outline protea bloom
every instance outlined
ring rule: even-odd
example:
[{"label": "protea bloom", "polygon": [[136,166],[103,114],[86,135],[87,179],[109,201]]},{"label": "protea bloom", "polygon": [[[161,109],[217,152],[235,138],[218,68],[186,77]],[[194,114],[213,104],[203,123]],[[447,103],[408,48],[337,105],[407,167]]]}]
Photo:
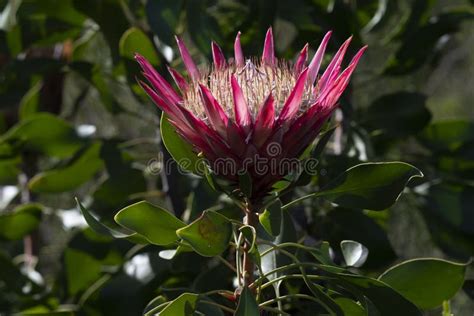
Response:
[{"label": "protea bloom", "polygon": [[[212,41],[213,65],[207,70],[198,69],[181,39],[176,38],[180,53],[187,71],[187,76],[182,75],[174,69],[168,68],[180,92],[178,92],[161,76],[154,69],[144,57],[137,55],[136,60],[140,63],[144,75],[151,85],[140,82],[143,88],[161,110],[166,113],[179,134],[207,159],[211,168],[218,174],[237,184],[242,170],[250,176],[252,181],[252,199],[259,199],[269,192],[273,184],[290,171],[284,168],[262,172],[257,166],[257,159],[270,158],[273,163],[290,158],[298,158],[307,147],[314,141],[322,126],[337,106],[339,98],[345,89],[354,70],[366,47],[361,48],[346,68],[342,70],[343,59],[350,42],[351,37],[343,43],[324,72],[319,76],[320,65],[332,32],[326,34],[310,63],[306,66],[308,55],[308,44],[301,50],[294,64],[275,57],[272,29],[267,30],[262,58],[244,59],[240,42],[240,32],[236,37],[234,47],[234,58],[227,60],[219,46]],[[234,169],[227,164],[218,163],[223,159],[234,164]]]}]

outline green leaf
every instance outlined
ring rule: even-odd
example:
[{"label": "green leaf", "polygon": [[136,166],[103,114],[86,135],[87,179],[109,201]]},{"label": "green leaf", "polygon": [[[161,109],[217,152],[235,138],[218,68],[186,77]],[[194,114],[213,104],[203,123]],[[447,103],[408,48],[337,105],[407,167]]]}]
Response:
[{"label": "green leaf", "polygon": [[14,209],[11,213],[1,213],[0,218],[0,238],[8,240],[17,240],[22,238],[30,233],[35,230],[38,226],[40,222],[42,213],[42,207],[38,204],[24,204]]},{"label": "green leaf", "polygon": [[178,315],[189,316],[193,315],[199,296],[198,294],[190,293],[184,293],[174,300],[160,312],[157,314],[160,316],[176,316]]},{"label": "green leaf", "polygon": [[102,263],[86,253],[71,248],[65,249],[64,258],[64,264],[66,275],[69,294],[74,295],[85,289],[100,277],[102,268]]},{"label": "green leaf", "polygon": [[192,252],[193,250],[190,246],[184,243],[182,244],[181,244],[175,249],[167,249],[163,250],[158,253],[159,257],[166,260],[171,260],[175,258],[178,255],[182,253],[188,252]]},{"label": "green leaf", "polygon": [[333,300],[340,306],[344,313],[344,315],[351,316],[367,316],[366,312],[363,307],[354,301],[346,297],[340,296],[338,297],[333,297]]},{"label": "green leaf", "polygon": [[37,174],[31,179],[28,185],[31,191],[38,193],[54,193],[70,191],[90,180],[104,167],[103,161],[100,157],[101,143],[97,142],[91,145],[76,159],[72,163],[65,167],[51,170]]},{"label": "green leaf", "polygon": [[259,220],[261,224],[267,233],[274,237],[279,235],[280,231],[282,218],[281,201],[277,200],[266,208],[263,213],[259,214]]},{"label": "green leaf", "polygon": [[213,211],[204,211],[200,217],[187,226],[180,229],[176,232],[178,236],[189,243],[196,252],[204,256],[217,256],[227,249],[232,233],[232,224],[225,216]]},{"label": "green leaf", "polygon": [[76,202],[87,223],[92,230],[97,233],[103,235],[111,237],[121,239],[119,238],[124,238],[132,242],[146,244],[149,242],[144,237],[137,233],[130,233],[128,234],[109,227],[103,224],[99,221],[90,213],[88,209],[83,206],[76,197]]},{"label": "green leaf", "polygon": [[447,261],[446,260],[430,258],[424,258],[405,261],[389,269],[378,278],[392,287],[409,300],[414,303],[419,307],[426,310],[434,308],[442,305],[443,301],[451,299],[461,288],[464,282],[464,278],[466,271],[466,265]]},{"label": "green leaf", "polygon": [[378,280],[358,275],[343,273],[332,273],[331,266],[325,271],[336,277],[330,281],[335,283],[356,295],[361,294],[370,300],[370,301],[378,311],[379,315],[388,316],[410,315],[411,316],[421,316],[421,313],[415,305],[385,283]]},{"label": "green leaf", "polygon": [[84,145],[84,140],[80,139],[75,130],[69,123],[51,114],[42,113],[30,117],[20,122],[12,128],[0,138],[0,142],[6,141],[11,142],[20,141],[29,150],[37,151],[44,154],[60,158],[66,158],[70,156]]},{"label": "green leaf", "polygon": [[162,307],[163,305],[163,304],[167,302],[167,301],[165,297],[166,296],[160,295],[151,300],[146,306],[143,311],[143,315],[147,315],[147,313],[151,311],[151,312],[155,311],[156,312],[155,308],[159,309],[160,304]]},{"label": "green leaf", "polygon": [[161,134],[162,140],[166,148],[175,161],[177,162],[181,169],[201,175],[203,175],[206,167],[203,160],[199,159],[199,157],[195,154],[193,150],[192,145],[185,141],[182,137],[177,134],[176,129],[169,121],[167,115],[163,112],[160,123]]},{"label": "green leaf", "polygon": [[258,305],[254,296],[250,290],[246,287],[244,287],[241,293],[236,311],[235,310],[234,316],[259,316],[260,314],[259,310]]},{"label": "green leaf", "polygon": [[174,40],[173,35],[177,33],[176,30],[178,24],[181,11],[180,10],[183,4],[183,0],[148,0],[145,7],[148,22],[152,30],[158,37],[162,41],[169,45],[174,44]]},{"label": "green leaf", "polygon": [[152,65],[159,65],[160,61],[155,48],[149,37],[139,29],[135,27],[132,27],[125,32],[121,38],[119,45],[119,49],[121,56],[133,60],[136,52],[145,57]]},{"label": "green leaf", "polygon": [[358,208],[374,210],[383,210],[391,206],[398,198],[409,180],[415,177],[422,177],[423,175],[420,170],[409,164],[398,162],[383,162],[381,163],[366,163],[360,164],[349,169],[328,184],[320,191],[314,195],[318,197],[323,197],[339,205],[352,208]]},{"label": "green leaf", "polygon": [[141,201],[124,208],[117,213],[114,218],[117,223],[126,228],[138,233],[146,238],[151,243],[158,245],[168,245],[178,240],[176,230],[185,226],[184,223],[169,212],[162,208],[151,204],[145,201]]}]

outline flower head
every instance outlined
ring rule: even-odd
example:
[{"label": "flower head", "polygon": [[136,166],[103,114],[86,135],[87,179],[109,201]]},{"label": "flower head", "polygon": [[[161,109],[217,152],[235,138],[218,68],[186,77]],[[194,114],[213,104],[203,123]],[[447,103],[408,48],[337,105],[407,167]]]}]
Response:
[{"label": "flower head", "polygon": [[366,48],[360,49],[346,68],[342,68],[343,59],[351,39],[346,40],[339,49],[323,73],[319,74],[320,67],[331,32],[326,34],[312,59],[307,66],[308,44],[303,48],[294,63],[275,57],[272,31],[271,27],[267,32],[261,58],[245,59],[242,51],[239,32],[234,42],[234,58],[226,59],[218,44],[212,42],[213,65],[207,70],[198,69],[181,39],[176,38],[180,53],[187,71],[187,78],[172,68],[169,71],[179,89],[179,93],[154,69],[145,58],[137,54],[136,59],[142,67],[144,76],[152,86],[139,82],[143,88],[161,110],[166,113],[179,134],[207,159],[213,171],[233,182],[237,182],[242,172],[248,174],[252,181],[252,198],[257,199],[268,193],[274,183],[291,171],[289,165],[281,168],[268,168],[291,158],[297,159],[317,136],[322,126],[337,106],[339,98],[347,86],[352,73]]}]

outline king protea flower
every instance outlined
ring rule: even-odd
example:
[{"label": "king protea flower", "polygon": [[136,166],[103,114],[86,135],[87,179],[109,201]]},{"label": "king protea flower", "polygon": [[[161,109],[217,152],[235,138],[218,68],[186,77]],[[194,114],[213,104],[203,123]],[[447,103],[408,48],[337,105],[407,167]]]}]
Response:
[{"label": "king protea flower", "polygon": [[[259,199],[269,192],[274,184],[290,171],[284,168],[258,168],[257,159],[271,159],[272,163],[289,159],[297,159],[314,140],[329,117],[337,106],[338,100],[348,84],[350,78],[366,47],[361,48],[346,68],[342,68],[343,59],[352,38],[343,43],[323,73],[319,75],[322,59],[332,32],[327,33],[307,66],[308,44],[303,48],[293,63],[275,57],[272,28],[267,31],[261,58],[245,59],[242,51],[239,32],[235,40],[233,59],[226,59],[221,49],[216,43],[212,42],[213,65],[208,69],[199,69],[193,61],[187,48],[180,38],[176,38],[179,50],[187,71],[187,76],[181,74],[173,68],[168,69],[179,91],[177,91],[155,70],[145,58],[137,54],[136,58],[143,70],[143,74],[151,85],[140,82],[141,86],[161,110],[167,114],[171,123],[184,140],[190,143],[196,151],[205,157],[213,171],[238,185],[239,177],[243,171],[250,176],[252,183],[251,199]],[[218,163],[223,159],[233,162],[234,168],[229,168],[229,164]]]}]

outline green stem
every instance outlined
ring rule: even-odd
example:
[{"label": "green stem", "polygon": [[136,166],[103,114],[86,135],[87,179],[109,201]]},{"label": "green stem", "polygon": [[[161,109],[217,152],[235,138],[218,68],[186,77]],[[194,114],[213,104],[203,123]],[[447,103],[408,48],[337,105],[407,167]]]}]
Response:
[{"label": "green stem", "polygon": [[168,305],[171,304],[172,301],[170,301],[161,304],[153,308],[143,315],[146,316],[152,316],[156,314],[156,312],[160,311],[162,309]]},{"label": "green stem", "polygon": [[240,233],[238,238],[234,230],[233,235],[234,233],[234,239],[236,243],[235,247],[236,249],[236,269],[237,279],[240,287],[242,284],[242,271],[240,253],[240,244],[244,234]]},{"label": "green stem", "polygon": [[[249,286],[253,282],[254,278],[255,264],[253,261],[249,252],[251,245],[245,242],[243,252],[243,286]],[[246,209],[246,215],[244,218],[244,224],[255,228],[258,224],[258,219],[257,214],[250,209]]]},{"label": "green stem", "polygon": [[220,295],[224,293],[231,295],[233,295],[235,294],[231,291],[225,290],[213,290],[199,294],[202,296],[208,296],[218,294]]},{"label": "green stem", "polygon": [[[290,279],[298,279],[303,278],[305,277],[301,274],[293,274],[289,275],[285,275],[271,280],[265,283],[260,286],[261,290],[262,290],[266,288],[274,283],[281,281],[284,281]],[[319,280],[323,280],[327,278],[315,275],[307,275],[306,277],[309,279]]]},{"label": "green stem", "polygon": [[[300,266],[298,267],[301,272],[303,276],[304,281],[308,288],[314,295],[321,294],[324,296],[325,294],[316,286],[308,279],[306,272],[302,265],[302,264],[296,256],[289,252],[280,248],[276,245],[270,242],[264,241],[261,242],[269,245],[274,249],[278,251],[292,259],[294,262],[299,264]],[[320,299],[315,298],[319,304],[323,306],[331,315],[334,315],[334,313],[331,309],[325,302]]]},{"label": "green stem", "polygon": [[[280,292],[280,284],[278,281],[277,284],[273,283],[273,285],[276,299],[281,297]],[[282,311],[283,309],[282,299],[277,301],[277,306],[278,310]]]},{"label": "green stem", "polygon": [[310,300],[315,302],[320,303],[317,299],[309,295],[303,294],[293,294],[289,295],[281,296],[277,298],[271,299],[260,304],[259,306],[263,306],[270,305],[274,303],[278,303],[280,301],[288,299],[298,298]]},{"label": "green stem", "polygon": [[319,265],[312,263],[308,263],[302,262],[304,263],[294,263],[274,269],[264,274],[258,278],[251,284],[250,283],[249,288],[251,288],[255,287],[258,283],[258,282],[267,278],[271,275],[276,273],[295,268],[303,267],[304,266],[308,267],[319,268]]},{"label": "green stem", "polygon": [[260,255],[263,256],[275,250],[279,250],[283,248],[292,247],[293,247],[308,251],[318,251],[318,249],[316,248],[306,246],[296,243],[289,242],[283,243],[277,245],[272,243],[269,243],[265,241],[262,242],[272,246],[272,248],[270,248],[261,253]]},{"label": "green stem", "polygon": [[234,272],[237,273],[236,267],[235,269],[227,260],[226,260],[221,256],[217,256],[217,259],[227,267]]},{"label": "green stem", "polygon": [[453,316],[452,312],[451,314],[451,309],[450,302],[446,300],[447,301],[443,301],[443,305],[442,305],[443,307],[442,316]]},{"label": "green stem", "polygon": [[312,194],[307,195],[294,200],[281,207],[282,210],[285,210],[292,206],[305,200],[316,196],[316,193],[312,193]]}]

